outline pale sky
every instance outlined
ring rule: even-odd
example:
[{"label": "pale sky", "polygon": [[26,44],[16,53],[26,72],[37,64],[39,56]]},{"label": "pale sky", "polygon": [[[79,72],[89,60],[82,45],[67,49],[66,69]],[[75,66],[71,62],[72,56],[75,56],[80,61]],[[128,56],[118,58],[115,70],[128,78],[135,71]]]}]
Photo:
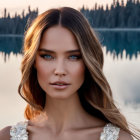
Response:
[{"label": "pale sky", "polygon": [[[0,18],[3,14],[4,8],[7,8],[8,12],[10,12],[10,14],[12,17],[15,13],[16,11],[18,14],[22,14],[21,13],[24,8],[26,13],[27,11],[27,9],[30,4],[31,8],[32,9],[36,9],[38,6],[39,10],[39,14],[45,11],[50,8],[53,8],[63,6],[68,6],[78,9],[82,7],[84,5],[86,6],[84,7],[89,7],[91,9],[93,6],[94,8],[95,3],[102,4],[105,6],[108,2],[109,6],[113,1],[114,0],[97,0],[99,1],[95,0],[19,0],[21,1],[17,0],[0,0]],[[126,2],[126,0],[123,1]]]}]

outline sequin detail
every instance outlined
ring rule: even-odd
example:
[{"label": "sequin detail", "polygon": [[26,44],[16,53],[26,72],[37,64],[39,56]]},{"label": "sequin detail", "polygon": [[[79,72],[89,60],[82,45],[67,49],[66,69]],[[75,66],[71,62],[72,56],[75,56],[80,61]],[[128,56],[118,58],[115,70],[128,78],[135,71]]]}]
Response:
[{"label": "sequin detail", "polygon": [[[10,130],[10,136],[11,136],[10,140],[28,140],[28,134],[27,129],[28,121],[24,121],[26,122],[21,122],[17,123],[17,125],[12,126]],[[100,140],[117,140],[119,138],[119,134],[120,128],[119,128],[116,126],[110,123],[108,123],[108,125],[107,123],[103,129],[103,131],[100,136]]]},{"label": "sequin detail", "polygon": [[11,136],[10,140],[28,140],[28,133],[26,129],[27,129],[28,121],[24,121],[26,122],[20,122],[15,125],[11,127],[10,132],[10,136]]},{"label": "sequin detail", "polygon": [[119,128],[116,126],[110,123],[106,124],[106,125],[103,130],[103,131],[100,136],[100,140],[117,140],[119,138],[119,134],[120,128]]}]

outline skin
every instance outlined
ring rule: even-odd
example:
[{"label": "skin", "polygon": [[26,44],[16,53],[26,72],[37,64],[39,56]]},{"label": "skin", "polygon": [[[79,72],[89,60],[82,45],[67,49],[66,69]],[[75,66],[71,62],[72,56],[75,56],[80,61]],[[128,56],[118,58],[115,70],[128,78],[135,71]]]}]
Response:
[{"label": "skin", "polygon": [[[45,108],[42,114],[33,120],[30,120],[27,129],[29,133],[29,140],[69,140],[73,139],[82,140],[99,140],[100,135],[106,123],[103,121],[90,115],[85,111],[81,105],[79,98],[76,91],[80,88],[84,81],[84,77],[85,67],[84,63],[79,52],[66,53],[67,51],[72,50],[79,50],[79,47],[72,33],[67,29],[59,25],[52,27],[45,31],[43,35],[40,43],[39,50],[36,57],[34,66],[37,71],[37,76],[39,83],[42,88],[46,93],[46,103]],[[58,80],[62,80],[71,84],[65,89],[59,90],[54,88],[48,83],[57,81]],[[5,128],[0,131],[0,139],[9,140],[10,138],[9,132],[10,130],[10,126]],[[119,140],[132,140],[132,137],[126,132],[121,130],[120,133]],[[52,53],[48,52],[43,50],[50,50],[54,52]]]}]

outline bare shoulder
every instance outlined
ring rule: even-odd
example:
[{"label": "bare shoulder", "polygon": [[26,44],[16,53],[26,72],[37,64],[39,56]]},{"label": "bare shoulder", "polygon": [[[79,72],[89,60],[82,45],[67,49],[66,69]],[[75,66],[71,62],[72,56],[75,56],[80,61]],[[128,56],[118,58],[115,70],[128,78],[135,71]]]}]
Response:
[{"label": "bare shoulder", "polygon": [[9,140],[10,138],[10,130],[11,126],[8,126],[0,130],[0,140]]},{"label": "bare shoulder", "polygon": [[120,130],[119,139],[117,140],[133,140],[133,138],[130,134],[125,131],[121,129]]}]

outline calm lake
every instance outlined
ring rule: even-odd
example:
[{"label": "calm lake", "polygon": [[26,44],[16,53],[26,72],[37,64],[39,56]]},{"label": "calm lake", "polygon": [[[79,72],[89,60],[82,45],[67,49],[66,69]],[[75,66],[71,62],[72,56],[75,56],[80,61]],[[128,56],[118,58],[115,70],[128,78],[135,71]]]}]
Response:
[{"label": "calm lake", "polygon": [[[101,31],[97,33],[101,42],[104,54],[104,72],[111,86],[116,104],[127,118],[130,122],[140,127],[140,119],[139,121],[140,113],[140,31],[121,31],[123,32],[117,31]],[[12,125],[18,122],[24,120],[23,114],[24,112],[24,108],[26,104],[24,100],[20,97],[17,91],[21,76],[20,69],[20,63],[22,58],[21,51],[22,46],[23,42],[21,36],[10,36],[8,37],[0,36],[0,129],[8,125]]]}]

